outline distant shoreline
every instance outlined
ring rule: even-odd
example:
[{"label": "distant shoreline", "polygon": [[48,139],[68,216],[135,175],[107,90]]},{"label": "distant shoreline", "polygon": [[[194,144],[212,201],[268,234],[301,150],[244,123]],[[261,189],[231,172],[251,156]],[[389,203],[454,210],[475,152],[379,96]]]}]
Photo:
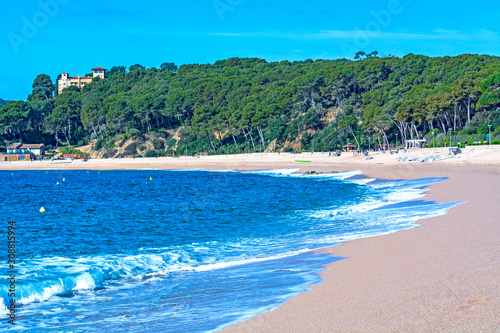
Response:
[{"label": "distant shoreline", "polygon": [[[361,155],[355,156],[350,152],[345,152],[340,156],[328,156],[328,152],[304,153],[299,154],[285,153],[264,153],[204,156],[199,158],[193,157],[175,157],[104,159],[74,160],[70,162],[48,161],[32,161],[0,162],[0,170],[65,169],[89,170],[96,169],[175,169],[204,168],[214,170],[245,170],[269,168],[298,168],[303,171],[310,171],[325,166],[334,166],[338,169],[350,166],[359,168],[370,167],[381,165],[399,167],[406,169],[412,165],[421,165],[424,169],[432,165],[500,165],[500,144],[492,146],[472,146],[462,149],[463,153],[455,156],[449,154],[449,148],[434,148],[415,150],[401,151],[397,154],[377,152],[370,152],[368,156]],[[413,157],[416,163],[406,161],[401,162],[397,159]],[[418,163],[422,159],[429,159],[424,163]],[[400,178],[406,178],[403,173]],[[305,159],[309,163],[302,163]],[[439,159],[434,161],[435,156]]]}]

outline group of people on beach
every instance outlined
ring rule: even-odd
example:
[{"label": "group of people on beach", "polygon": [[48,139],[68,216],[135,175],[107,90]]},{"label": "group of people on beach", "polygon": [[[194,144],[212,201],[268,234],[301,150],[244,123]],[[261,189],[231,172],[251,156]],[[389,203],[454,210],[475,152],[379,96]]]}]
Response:
[{"label": "group of people on beach", "polygon": [[353,151],[353,156],[357,156],[362,155],[367,156],[369,152],[368,150],[353,150],[352,153]]}]

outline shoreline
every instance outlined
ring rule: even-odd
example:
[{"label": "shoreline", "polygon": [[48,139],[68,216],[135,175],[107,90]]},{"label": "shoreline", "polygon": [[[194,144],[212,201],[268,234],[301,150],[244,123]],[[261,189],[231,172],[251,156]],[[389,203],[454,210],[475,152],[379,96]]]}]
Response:
[{"label": "shoreline", "polygon": [[[439,177],[444,176],[450,179],[429,186],[427,194],[422,200],[444,203],[463,202],[445,215],[417,221],[418,227],[383,235],[352,240],[318,251],[346,259],[329,264],[320,274],[324,280],[307,291],[294,297],[281,305],[275,310],[263,313],[249,320],[228,327],[220,332],[392,332],[396,331],[483,332],[500,332],[500,291],[498,280],[500,273],[500,223],[495,222],[500,212],[495,195],[500,185],[500,165],[490,165],[478,175],[476,168],[466,168],[448,165],[443,169],[409,170],[413,178]],[[363,174],[371,178],[380,178],[381,170],[370,168],[363,170]],[[385,179],[396,179],[389,176],[385,169]]]},{"label": "shoreline", "polygon": [[[273,310],[225,328],[222,332],[323,332],[454,331],[476,331],[491,332],[500,331],[500,293],[498,279],[500,275],[500,223],[496,223],[500,210],[497,197],[500,184],[500,148],[494,147],[470,150],[458,159],[454,157],[435,162],[421,163],[404,163],[395,161],[395,156],[387,154],[371,154],[372,161],[360,156],[332,157],[306,154],[294,155],[286,154],[238,156],[214,156],[199,158],[181,158],[102,160],[62,164],[55,167],[37,162],[0,163],[0,170],[18,170],[37,169],[66,170],[157,169],[164,170],[201,168],[212,170],[297,169],[301,171],[333,172],[361,170],[368,178],[391,179],[411,179],[433,177],[445,177],[449,179],[430,186],[423,200],[443,203],[466,202],[448,211],[446,215],[418,221],[419,227],[384,235],[353,240],[320,251],[347,259],[327,264],[327,269],[319,274],[325,279],[307,291],[292,298]],[[419,151],[403,155],[428,156],[437,152]],[[296,163],[295,159],[311,159],[311,163]]]}]

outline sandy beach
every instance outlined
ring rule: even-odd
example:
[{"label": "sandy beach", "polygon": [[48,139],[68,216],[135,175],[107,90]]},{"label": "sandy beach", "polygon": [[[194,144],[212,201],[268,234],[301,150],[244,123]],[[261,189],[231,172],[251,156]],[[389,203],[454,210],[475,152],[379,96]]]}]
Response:
[{"label": "sandy beach", "polygon": [[[443,202],[463,202],[444,216],[419,221],[420,227],[387,235],[355,240],[322,251],[345,259],[331,263],[321,274],[324,278],[321,283],[311,286],[311,290],[291,299],[276,310],[264,313],[244,322],[226,328],[224,332],[493,332],[500,332],[500,230],[498,197],[500,185],[500,147],[469,147],[457,156],[448,156],[448,150],[440,148],[393,154],[371,153],[368,158],[345,153],[340,157],[328,157],[328,153],[302,154],[253,154],[249,155],[145,159],[97,160],[65,162],[0,162],[0,170],[47,169],[201,169],[223,170],[276,169],[285,168],[322,172],[361,170],[367,177],[385,179],[410,179],[430,177],[446,177],[450,179],[431,186],[424,200]],[[295,162],[304,159],[311,162]]]},{"label": "sandy beach", "polygon": [[364,173],[371,177],[384,176],[389,179],[393,173],[407,173],[416,178],[432,176],[449,177],[447,181],[433,185],[424,200],[431,200],[439,202],[466,202],[451,210],[446,216],[419,221],[420,227],[388,235],[356,240],[323,250],[333,255],[347,258],[333,263],[321,275],[326,279],[307,292],[292,299],[276,310],[262,314],[250,320],[228,328],[223,332],[500,332],[500,233],[498,197],[498,189],[500,185],[500,167],[491,165],[436,165],[424,168],[420,165],[410,169],[393,168],[382,172],[377,168],[363,168]]}]

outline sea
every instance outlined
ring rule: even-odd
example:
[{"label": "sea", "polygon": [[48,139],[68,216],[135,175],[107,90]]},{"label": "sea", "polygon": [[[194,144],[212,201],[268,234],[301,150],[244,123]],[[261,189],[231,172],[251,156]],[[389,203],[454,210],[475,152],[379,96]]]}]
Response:
[{"label": "sea", "polygon": [[[127,171],[71,170],[0,171],[1,220],[0,229],[1,286],[0,293],[0,331],[39,332],[213,332],[273,309],[322,280],[320,273],[328,263],[349,259],[320,254],[314,251],[350,240],[391,233],[416,227],[419,219],[446,214],[456,203],[443,204],[424,200],[426,187],[444,179],[436,178],[391,181],[365,178],[360,171],[304,175],[293,169],[281,170],[231,171],[184,170],[180,171],[144,170]],[[9,323],[10,303],[15,299],[15,321]],[[15,262],[9,261],[9,249],[15,251]],[[8,242],[9,230],[16,243]],[[246,322],[248,330],[252,331],[251,322]]]}]

